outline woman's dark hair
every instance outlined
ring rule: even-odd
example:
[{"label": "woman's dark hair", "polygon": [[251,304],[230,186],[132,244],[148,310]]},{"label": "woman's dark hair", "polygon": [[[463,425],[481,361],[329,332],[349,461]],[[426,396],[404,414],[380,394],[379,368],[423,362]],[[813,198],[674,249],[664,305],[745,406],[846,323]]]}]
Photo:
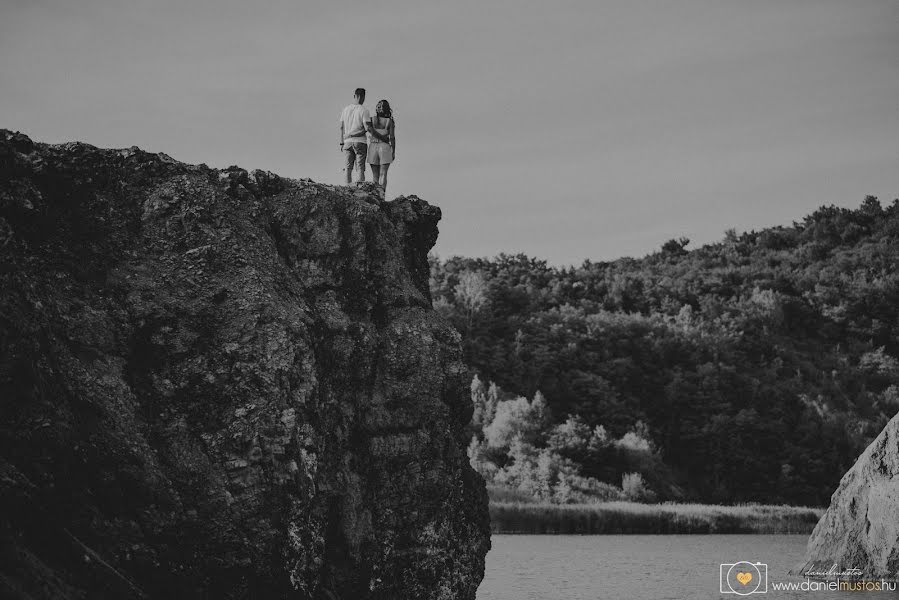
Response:
[{"label": "woman's dark hair", "polygon": [[389,103],[386,99],[382,99],[377,103],[376,108],[376,115],[380,117],[387,118],[392,118],[392,110]]}]

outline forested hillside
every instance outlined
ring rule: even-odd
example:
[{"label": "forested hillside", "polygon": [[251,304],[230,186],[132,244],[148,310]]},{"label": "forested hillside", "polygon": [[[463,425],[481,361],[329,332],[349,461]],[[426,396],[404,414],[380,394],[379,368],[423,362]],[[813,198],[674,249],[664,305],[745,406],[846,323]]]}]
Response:
[{"label": "forested hillside", "polygon": [[[641,472],[656,495],[712,502],[749,501],[825,505],[842,475],[899,407],[899,199],[886,208],[869,196],[857,210],[825,206],[794,225],[739,234],[729,230],[722,241],[690,251],[686,238],[669,240],[658,251],[641,259],[624,258],[611,262],[584,262],[580,267],[556,268],[524,255],[501,255],[495,259],[431,258],[431,285],[435,304],[463,334],[466,362],[481,376],[476,386],[498,385],[471,430],[490,469],[509,471],[519,461],[550,452],[581,475],[620,486],[625,473]],[[539,390],[539,412],[526,437],[511,430],[486,439],[500,399],[534,398]],[[631,450],[635,439],[644,456],[636,462],[608,448]],[[573,442],[562,440],[559,431],[580,432]]]}]

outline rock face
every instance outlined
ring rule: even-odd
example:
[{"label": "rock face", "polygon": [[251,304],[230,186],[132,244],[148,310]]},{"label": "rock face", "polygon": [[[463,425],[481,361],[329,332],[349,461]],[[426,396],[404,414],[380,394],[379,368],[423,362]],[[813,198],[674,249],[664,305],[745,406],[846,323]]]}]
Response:
[{"label": "rock face", "polygon": [[831,500],[831,504],[815,528],[809,540],[805,562],[792,571],[798,575],[810,570],[825,574],[835,564],[838,572],[859,568],[862,578],[896,580],[899,576],[899,415],[897,415],[862,454],[852,468],[845,474]]},{"label": "rock face", "polygon": [[103,150],[79,143],[49,146],[0,129],[0,570],[0,596],[18,598],[181,598],[472,599],[482,575],[490,535],[484,482],[469,467],[463,430],[471,414],[458,334],[431,310],[426,253],[435,243],[440,210],[413,196],[382,203],[374,187],[337,187],[280,178],[268,172],[191,166],[137,149]]}]

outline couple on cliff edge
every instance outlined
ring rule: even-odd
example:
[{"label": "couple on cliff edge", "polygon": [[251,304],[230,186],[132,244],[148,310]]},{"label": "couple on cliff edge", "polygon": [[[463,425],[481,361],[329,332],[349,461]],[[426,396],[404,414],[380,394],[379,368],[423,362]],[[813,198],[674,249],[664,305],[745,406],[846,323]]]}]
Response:
[{"label": "couple on cliff edge", "polygon": [[358,181],[365,182],[365,161],[371,166],[373,181],[379,184],[386,194],[388,168],[395,158],[396,141],[394,120],[389,102],[384,98],[377,103],[374,118],[364,104],[366,92],[364,88],[356,88],[354,95],[354,102],[343,109],[339,119],[339,146],[345,157],[345,184],[351,184],[354,167],[359,172]]}]

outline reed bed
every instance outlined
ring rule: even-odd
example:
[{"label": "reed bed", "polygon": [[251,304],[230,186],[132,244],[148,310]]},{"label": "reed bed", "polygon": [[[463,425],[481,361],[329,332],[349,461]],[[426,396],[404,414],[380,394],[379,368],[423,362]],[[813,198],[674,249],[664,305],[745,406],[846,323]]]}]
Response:
[{"label": "reed bed", "polygon": [[809,534],[824,511],[819,508],[751,504],[730,506],[718,505],[665,503],[661,504],[646,504],[623,501],[614,501],[591,504],[556,504],[500,501],[492,500],[490,504],[491,526],[493,533],[546,534]]}]

